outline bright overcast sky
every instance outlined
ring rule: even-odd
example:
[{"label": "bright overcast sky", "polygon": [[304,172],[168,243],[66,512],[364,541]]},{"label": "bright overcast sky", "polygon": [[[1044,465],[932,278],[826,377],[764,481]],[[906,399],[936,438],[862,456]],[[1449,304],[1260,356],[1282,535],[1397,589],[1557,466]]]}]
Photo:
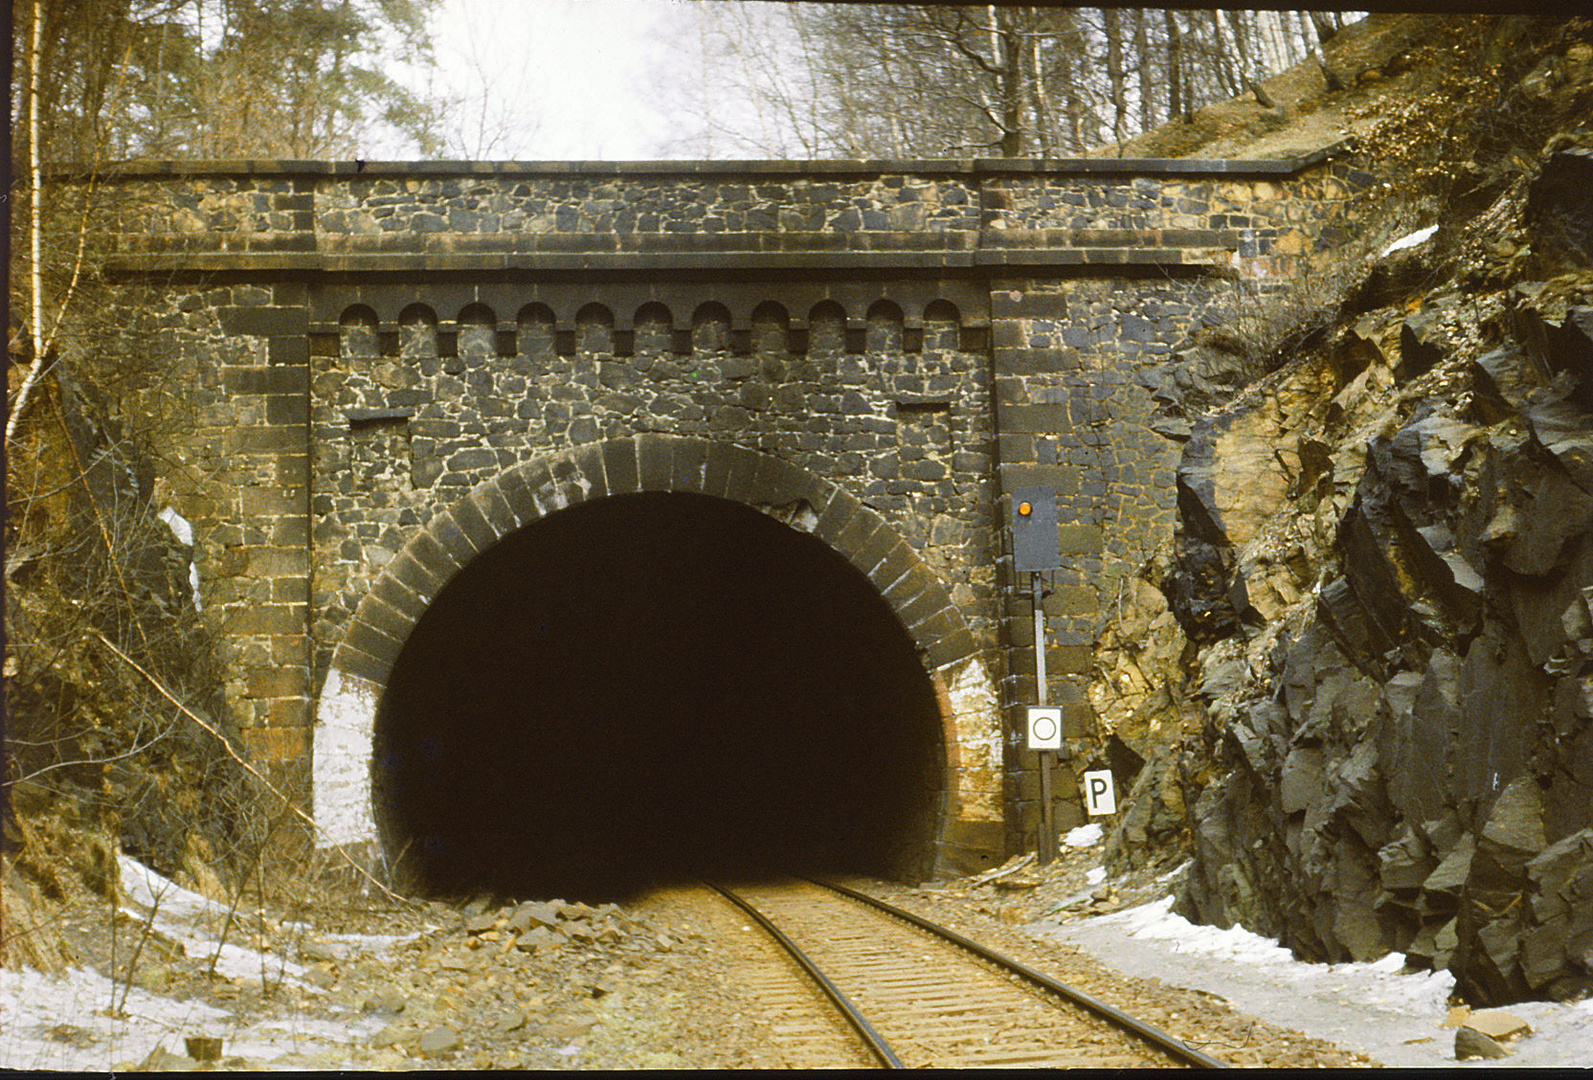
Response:
[{"label": "bright overcast sky", "polygon": [[[643,158],[659,156],[658,142],[668,135],[666,117],[656,108],[657,88],[649,85],[658,72],[668,72],[663,41],[672,29],[686,24],[690,0],[444,0],[432,23],[441,89],[468,98],[453,125],[466,133],[461,147],[451,147],[449,157],[546,160]],[[484,79],[493,87],[484,111],[480,92]]]}]

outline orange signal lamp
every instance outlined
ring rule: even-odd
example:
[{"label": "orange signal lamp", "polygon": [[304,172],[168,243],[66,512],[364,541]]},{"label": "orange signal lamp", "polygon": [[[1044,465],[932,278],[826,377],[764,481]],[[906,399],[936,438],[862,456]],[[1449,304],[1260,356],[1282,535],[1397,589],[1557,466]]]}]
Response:
[{"label": "orange signal lamp", "polygon": [[1018,514],[1023,517],[1031,516],[1033,508],[1029,502],[1025,501],[1020,503],[1018,510]]}]

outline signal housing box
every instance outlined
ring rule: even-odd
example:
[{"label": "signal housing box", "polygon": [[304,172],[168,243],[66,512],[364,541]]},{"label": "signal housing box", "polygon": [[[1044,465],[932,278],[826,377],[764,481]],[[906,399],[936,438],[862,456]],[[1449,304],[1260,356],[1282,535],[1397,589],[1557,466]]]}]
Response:
[{"label": "signal housing box", "polygon": [[[1022,487],[1013,490],[1010,498],[1013,541],[1014,567],[1016,572],[1054,570],[1061,567],[1055,489],[1044,487]],[[1021,512],[1026,504],[1031,509],[1027,515]]]}]

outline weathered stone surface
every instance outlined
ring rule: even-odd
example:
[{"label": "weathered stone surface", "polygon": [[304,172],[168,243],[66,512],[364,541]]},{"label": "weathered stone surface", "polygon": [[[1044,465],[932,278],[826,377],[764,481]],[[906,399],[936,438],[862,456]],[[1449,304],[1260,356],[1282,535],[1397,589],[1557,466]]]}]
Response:
[{"label": "weathered stone surface", "polygon": [[1467,1026],[1462,1026],[1456,1030],[1455,1043],[1455,1058],[1461,1061],[1477,1059],[1495,1059],[1509,1056],[1509,1050],[1492,1037]]},{"label": "weathered stone surface", "polygon": [[1534,237],[1534,249],[1550,274],[1556,269],[1593,266],[1593,197],[1593,150],[1569,149],[1552,154],[1530,186],[1527,205],[1529,226]]},{"label": "weathered stone surface", "polygon": [[[1593,970],[1593,841],[1593,460],[1593,338],[1586,270],[1507,288],[1475,326],[1431,257],[1422,269],[1446,296],[1390,295],[1369,284],[1294,371],[1276,373],[1232,403],[1219,399],[1186,414],[1171,409],[1178,383],[1170,369],[1150,381],[1181,448],[1177,536],[1161,586],[1187,637],[1181,696],[1166,695],[1163,712],[1180,715],[1191,772],[1207,767],[1212,777],[1190,811],[1191,870],[1177,904],[1192,919],[1277,933],[1300,956],[1329,961],[1402,950],[1410,963],[1453,971],[1459,993],[1473,1005],[1587,993]],[[1221,475],[1259,477],[1273,462],[1224,463],[1220,432],[1258,429],[1270,417],[1275,440],[1230,450],[1256,459],[1283,445],[1299,449],[1290,497],[1257,498],[1255,524],[1233,529],[1239,501],[1223,499]],[[1538,179],[1527,227],[1547,240],[1545,265],[1580,266],[1583,224],[1552,208],[1582,205],[1563,179],[1587,165],[1582,150],[1574,161],[1553,160]],[[1291,414],[1268,398],[1315,372],[1332,395]],[[1150,853],[1135,803],[1153,794],[1151,787],[1130,794],[1122,835],[1109,850]],[[1290,555],[1306,564],[1304,591],[1282,574]],[[1390,389],[1385,368],[1394,356],[1398,385]]]},{"label": "weathered stone surface", "polygon": [[424,1057],[437,1057],[460,1048],[461,1042],[458,1033],[446,1025],[437,1025],[423,1032],[418,1042],[418,1048]]}]

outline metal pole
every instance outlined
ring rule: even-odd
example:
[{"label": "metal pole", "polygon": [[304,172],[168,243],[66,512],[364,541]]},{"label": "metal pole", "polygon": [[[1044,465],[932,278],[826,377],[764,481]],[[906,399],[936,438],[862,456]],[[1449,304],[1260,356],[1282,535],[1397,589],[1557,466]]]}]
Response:
[{"label": "metal pole", "polygon": [[[1054,859],[1056,838],[1052,789],[1052,751],[1042,750],[1037,752],[1039,760],[1041,800],[1041,817],[1040,834],[1037,841],[1037,860],[1040,865],[1048,865]],[[1034,640],[1037,686],[1037,705],[1046,706],[1048,697],[1045,652],[1044,618],[1040,572],[1032,571],[1031,576]]]}]

